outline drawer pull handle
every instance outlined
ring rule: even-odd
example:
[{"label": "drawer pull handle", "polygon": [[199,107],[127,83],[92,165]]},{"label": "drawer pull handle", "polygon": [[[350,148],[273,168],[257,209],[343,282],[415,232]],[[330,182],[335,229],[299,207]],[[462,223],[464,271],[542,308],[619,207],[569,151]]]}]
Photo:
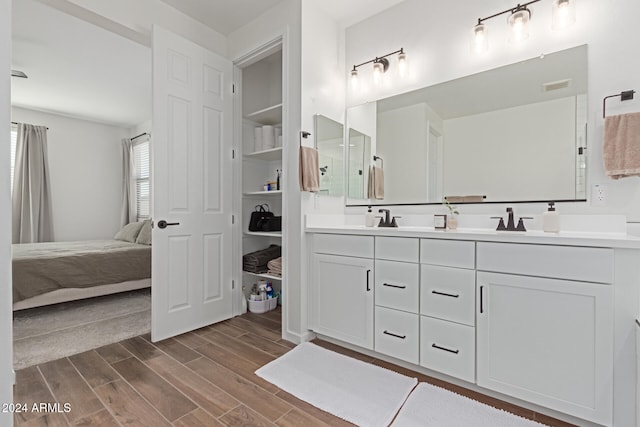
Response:
[{"label": "drawer pull handle", "polygon": [[406,339],[406,335],[401,336],[387,331],[388,330],[384,330],[383,332],[384,334],[392,336],[398,338],[402,339]]},{"label": "drawer pull handle", "polygon": [[483,314],[484,310],[483,305],[484,307],[483,296],[483,290],[484,286],[480,286],[480,293],[479,297],[480,301],[479,300],[480,309],[480,313]]},{"label": "drawer pull handle", "polygon": [[448,352],[455,354],[458,354],[459,352],[459,350],[453,350],[443,347],[440,346],[434,343],[432,345],[433,349],[434,348]]},{"label": "drawer pull handle", "polygon": [[383,286],[395,288],[402,289],[406,289],[406,286],[404,285],[396,285],[387,283],[383,283]]},{"label": "drawer pull handle", "polygon": [[451,294],[437,291],[433,290],[432,293],[438,295],[450,297],[455,298],[459,298],[460,295],[458,294]]},{"label": "drawer pull handle", "polygon": [[366,272],[366,291],[369,292],[371,290],[370,285],[370,275],[371,271],[369,268]]}]

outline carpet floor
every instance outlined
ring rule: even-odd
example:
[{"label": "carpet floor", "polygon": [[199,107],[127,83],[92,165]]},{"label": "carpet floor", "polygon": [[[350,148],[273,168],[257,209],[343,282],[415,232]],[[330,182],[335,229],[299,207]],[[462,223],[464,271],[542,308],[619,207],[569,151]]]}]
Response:
[{"label": "carpet floor", "polygon": [[150,329],[151,307],[150,289],[134,291],[19,311],[14,313],[13,327],[14,351],[14,369],[16,370],[58,359],[148,333]]}]

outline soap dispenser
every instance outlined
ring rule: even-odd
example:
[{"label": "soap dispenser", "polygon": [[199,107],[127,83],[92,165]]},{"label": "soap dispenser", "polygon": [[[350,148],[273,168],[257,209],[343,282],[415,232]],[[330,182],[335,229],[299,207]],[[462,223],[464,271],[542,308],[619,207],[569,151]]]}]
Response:
[{"label": "soap dispenser", "polygon": [[366,214],[365,215],[365,226],[368,227],[374,227],[375,223],[375,217],[372,211],[372,207],[370,206],[368,206],[368,210]]},{"label": "soap dispenser", "polygon": [[559,213],[556,211],[554,202],[549,202],[548,204],[549,206],[547,211],[543,212],[542,216],[543,228],[542,226],[544,232],[559,232],[560,228]]}]

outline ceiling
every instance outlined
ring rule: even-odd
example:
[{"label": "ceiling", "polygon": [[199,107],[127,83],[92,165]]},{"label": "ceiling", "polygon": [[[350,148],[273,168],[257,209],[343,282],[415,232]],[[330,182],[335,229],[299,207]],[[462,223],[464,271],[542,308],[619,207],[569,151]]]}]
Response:
[{"label": "ceiling", "polygon": [[[29,79],[12,78],[12,105],[47,112],[129,128],[151,119],[151,52],[149,48],[49,6],[40,0],[13,1],[13,18],[12,69],[24,71]],[[282,0],[160,0],[224,34],[228,34],[252,21]],[[404,0],[317,0],[317,4],[337,22],[346,27],[394,5]]]},{"label": "ceiling", "polygon": [[[251,22],[263,13],[280,2],[282,0],[160,0],[167,4],[223,34],[227,35],[239,28]],[[318,5],[330,16],[336,21],[346,27],[376,14],[404,0],[317,0]]]},{"label": "ceiling", "polygon": [[149,48],[45,5],[35,0],[13,1],[13,19],[12,68],[25,72],[29,79],[12,78],[12,105],[42,111],[95,121],[128,128],[151,119],[151,53]]}]

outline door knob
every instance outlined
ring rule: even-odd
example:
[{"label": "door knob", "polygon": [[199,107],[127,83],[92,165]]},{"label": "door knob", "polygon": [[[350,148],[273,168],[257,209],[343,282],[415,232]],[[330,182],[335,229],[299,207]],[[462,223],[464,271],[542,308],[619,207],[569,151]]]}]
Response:
[{"label": "door knob", "polygon": [[180,223],[179,222],[169,223],[168,222],[164,220],[160,220],[157,224],[158,228],[163,229],[164,229],[168,226],[173,226],[180,225]]}]

